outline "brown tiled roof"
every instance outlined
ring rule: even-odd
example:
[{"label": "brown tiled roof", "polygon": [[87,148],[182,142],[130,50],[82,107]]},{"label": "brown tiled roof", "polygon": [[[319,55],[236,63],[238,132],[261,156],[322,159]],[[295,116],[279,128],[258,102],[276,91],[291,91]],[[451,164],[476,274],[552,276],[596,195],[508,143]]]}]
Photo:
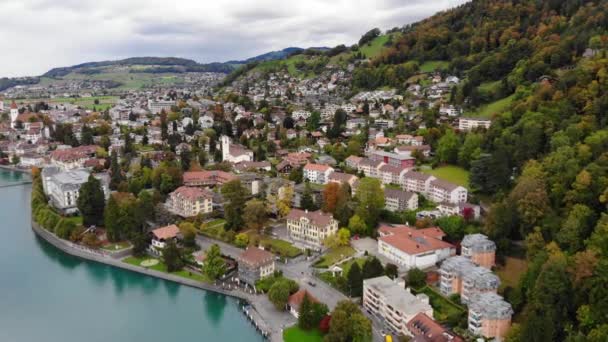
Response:
[{"label": "brown tiled roof", "polygon": [[414,341],[421,342],[463,342],[463,339],[442,326],[424,313],[421,312],[414,316],[407,324],[407,328],[414,336]]},{"label": "brown tiled roof", "polygon": [[273,254],[262,249],[255,247],[248,247],[244,252],[239,255],[238,260],[239,263],[244,263],[252,267],[258,267],[267,263],[271,263],[274,258]]},{"label": "brown tiled roof", "polygon": [[408,254],[412,255],[445,248],[454,248],[454,246],[441,240],[441,239],[445,234],[440,228],[434,227],[419,230],[405,225],[393,226],[381,225],[378,230],[381,236],[378,240],[383,241]]},{"label": "brown tiled roof", "polygon": [[331,168],[329,167],[331,166],[320,164],[309,163],[304,166],[304,169],[320,172],[324,172]]},{"label": "brown tiled roof", "polygon": [[349,183],[354,180],[358,179],[358,177],[354,175],[345,173],[338,172],[334,172],[329,175],[329,180],[332,181],[337,181],[341,183],[343,182],[345,183]]},{"label": "brown tiled roof", "polygon": [[448,191],[452,191],[459,187],[459,185],[440,179],[436,179],[431,182],[431,185]]},{"label": "brown tiled roof", "polygon": [[312,302],[318,303],[319,301],[306,290],[304,289],[300,289],[288,298],[288,302],[289,306],[299,311],[300,306],[305,296]]},{"label": "brown tiled roof", "polygon": [[385,198],[397,198],[403,201],[408,201],[414,194],[415,193],[396,189],[387,188],[384,189]]},{"label": "brown tiled roof", "polygon": [[209,191],[201,188],[195,187],[181,186],[174,191],[171,195],[175,194],[181,196],[190,200],[198,200],[199,198],[212,199],[214,195]]},{"label": "brown tiled roof", "polygon": [[300,218],[305,217],[312,222],[312,224],[318,227],[324,227],[330,224],[333,220],[333,216],[328,213],[324,213],[320,210],[315,211],[311,211],[311,212],[298,209],[292,209],[287,216],[287,220],[300,220]]},{"label": "brown tiled roof", "polygon": [[167,239],[171,238],[175,238],[180,231],[178,227],[175,224],[163,227],[152,230],[152,234],[158,239],[166,240]]},{"label": "brown tiled roof", "polygon": [[191,171],[183,173],[183,179],[184,183],[197,182],[210,182],[220,184],[233,180],[237,179],[237,177],[230,173],[218,170],[213,170],[211,171]]},{"label": "brown tiled roof", "polygon": [[422,173],[414,171],[409,171],[405,174],[405,178],[408,179],[413,179],[419,181],[426,181],[430,178],[434,176],[431,175]]}]

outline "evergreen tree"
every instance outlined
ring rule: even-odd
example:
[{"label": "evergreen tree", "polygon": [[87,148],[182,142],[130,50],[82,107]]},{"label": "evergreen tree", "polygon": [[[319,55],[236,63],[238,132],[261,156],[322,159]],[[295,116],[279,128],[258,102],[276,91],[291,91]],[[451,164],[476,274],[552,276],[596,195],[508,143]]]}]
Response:
[{"label": "evergreen tree", "polygon": [[114,151],[111,155],[110,174],[111,172],[110,188],[114,190],[116,190],[119,184],[123,181],[123,177],[121,168],[118,159],[117,153]]},{"label": "evergreen tree", "polygon": [[363,281],[360,267],[357,262],[354,262],[351,267],[347,275],[347,283],[349,291],[349,295],[352,297],[357,297],[361,296],[362,292],[362,281]]},{"label": "evergreen tree", "polygon": [[362,273],[362,278],[364,279],[368,279],[378,277],[384,274],[384,268],[379,260],[375,257],[367,258],[363,266]]},{"label": "evergreen tree", "polygon": [[242,185],[240,180],[234,180],[224,184],[221,190],[223,196],[226,201],[224,208],[226,221],[226,228],[233,230],[239,230],[244,226],[243,215],[247,195],[247,190]]},{"label": "evergreen tree", "polygon": [[190,156],[190,152],[188,151],[183,151],[180,155],[180,163],[182,171],[188,171],[190,168],[191,161]]},{"label": "evergreen tree", "polygon": [[162,252],[163,261],[167,267],[167,272],[175,272],[181,270],[184,266],[184,262],[182,258],[182,254],[180,250],[174,241],[171,240],[166,243],[165,247]]},{"label": "evergreen tree", "polygon": [[310,183],[306,182],[304,191],[301,198],[300,203],[301,208],[307,210],[316,210],[316,206],[313,199],[311,185],[310,187]]},{"label": "evergreen tree", "polygon": [[120,209],[114,197],[115,196],[110,196],[104,214],[104,223],[106,230],[107,237],[111,241],[118,241],[120,238],[120,230],[119,221],[118,221],[120,213],[119,214]]},{"label": "evergreen tree", "polygon": [[225,274],[226,269],[226,265],[224,260],[221,255],[221,251],[219,245],[215,244],[209,248],[206,254],[206,258],[204,262],[203,268],[203,272],[210,278],[214,280],[220,277]]},{"label": "evergreen tree", "polygon": [[79,190],[79,196],[77,200],[77,205],[80,212],[83,217],[83,225],[86,227],[93,225],[102,225],[103,223],[105,203],[105,196],[100,181],[91,174],[86,183],[83,184]]},{"label": "evergreen tree", "polygon": [[305,294],[300,307],[298,321],[298,325],[301,329],[308,330],[314,327],[314,319],[313,304],[309,299],[307,294]]}]

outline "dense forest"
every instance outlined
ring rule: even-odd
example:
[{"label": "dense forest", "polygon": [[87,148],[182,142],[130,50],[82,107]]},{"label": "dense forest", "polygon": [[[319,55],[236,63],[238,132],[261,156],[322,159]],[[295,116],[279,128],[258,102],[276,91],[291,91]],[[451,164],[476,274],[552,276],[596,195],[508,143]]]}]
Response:
[{"label": "dense forest", "polygon": [[[469,109],[511,95],[513,100],[508,110],[494,117],[490,130],[459,134],[460,142],[478,151],[469,165],[473,190],[479,196],[485,196],[493,202],[484,226],[485,232],[498,243],[501,254],[508,255],[516,245],[524,245],[529,267],[517,286],[505,288],[504,293],[516,311],[516,323],[509,336],[509,341],[608,341],[608,161],[608,59],[606,53],[608,42],[608,1],[560,0],[521,0],[515,1],[478,0],[401,29],[403,33],[391,46],[369,64],[356,70],[354,79],[360,85],[391,85],[397,71],[409,63],[439,60],[450,62],[445,73],[459,75],[464,81],[452,91],[451,102]],[[499,85],[491,97],[483,97],[478,87],[485,82],[495,82]],[[451,128],[435,127],[442,135]]]}]

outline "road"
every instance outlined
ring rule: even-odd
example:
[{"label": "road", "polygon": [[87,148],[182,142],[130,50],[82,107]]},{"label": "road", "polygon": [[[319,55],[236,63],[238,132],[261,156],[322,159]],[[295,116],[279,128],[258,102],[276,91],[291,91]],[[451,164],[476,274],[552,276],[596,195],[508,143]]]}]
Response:
[{"label": "road", "polygon": [[[285,263],[281,262],[276,262],[276,267],[288,278],[295,280],[301,288],[305,289],[321,302],[326,304],[331,311],[340,300],[350,300],[349,298],[326,283],[316,278],[312,273],[313,268],[311,266],[312,258],[308,259],[303,255],[296,258],[288,260]],[[207,250],[212,244],[218,244],[223,254],[236,259],[244,250],[229,244],[198,235],[196,241],[203,250]],[[377,320],[372,319],[373,341],[382,342],[383,338],[381,334],[382,326]],[[272,312],[270,307],[266,307],[262,310],[267,315]],[[268,306],[270,302],[262,300],[262,305]],[[274,319],[279,319],[279,316],[268,317]],[[315,283],[313,287],[310,282]],[[281,326],[287,324],[282,322]]]}]

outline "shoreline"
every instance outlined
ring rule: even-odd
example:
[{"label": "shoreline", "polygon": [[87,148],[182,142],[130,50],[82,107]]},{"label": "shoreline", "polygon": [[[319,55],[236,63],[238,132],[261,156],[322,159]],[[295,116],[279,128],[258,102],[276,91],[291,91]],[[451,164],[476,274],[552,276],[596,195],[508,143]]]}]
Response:
[{"label": "shoreline", "polygon": [[[87,251],[83,248],[75,248],[72,243],[61,239],[52,233],[48,231],[32,220],[31,227],[36,235],[66,254],[85,260],[99,263],[163,280],[173,282],[182,285],[201,290],[208,291],[239,300],[246,303],[245,307],[248,306],[252,307],[255,313],[250,313],[249,310],[241,309],[247,318],[256,328],[262,337],[268,340],[282,341],[282,336],[275,336],[270,333],[270,328],[257,309],[256,309],[253,296],[240,292],[224,290],[213,285],[203,283],[175,275],[125,263],[121,259],[100,253],[98,254],[91,251]],[[259,316],[260,323],[254,316]]]},{"label": "shoreline", "polygon": [[0,169],[8,171],[24,173],[30,175],[31,177],[32,172],[30,168],[24,168],[26,169],[15,167],[16,166],[4,165],[0,165]]}]

